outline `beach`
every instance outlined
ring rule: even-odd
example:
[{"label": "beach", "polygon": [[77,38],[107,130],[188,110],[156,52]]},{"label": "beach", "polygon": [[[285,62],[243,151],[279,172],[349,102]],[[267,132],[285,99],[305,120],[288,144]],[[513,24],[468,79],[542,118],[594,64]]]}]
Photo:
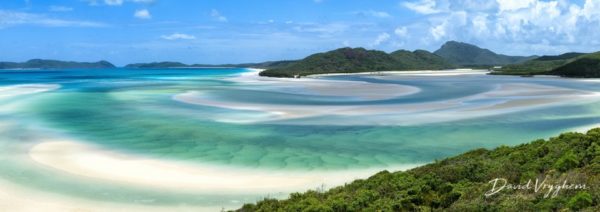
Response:
[{"label": "beach", "polygon": [[124,71],[127,77],[106,76],[98,72],[98,79],[52,81],[0,86],[0,146],[4,163],[0,165],[0,211],[35,211],[40,208],[50,211],[214,211],[238,208],[245,203],[258,201],[266,197],[285,198],[291,193],[315,189],[327,189],[371,176],[383,170],[394,171],[405,170],[473,148],[492,148],[502,145],[512,145],[555,134],[566,129],[582,130],[596,126],[598,91],[595,81],[581,81],[556,78],[529,78],[488,76],[482,71],[463,70],[398,72],[363,74],[313,76],[297,79],[259,77],[257,68],[250,71],[233,69],[226,75],[220,69],[213,72],[180,72],[153,70]]}]

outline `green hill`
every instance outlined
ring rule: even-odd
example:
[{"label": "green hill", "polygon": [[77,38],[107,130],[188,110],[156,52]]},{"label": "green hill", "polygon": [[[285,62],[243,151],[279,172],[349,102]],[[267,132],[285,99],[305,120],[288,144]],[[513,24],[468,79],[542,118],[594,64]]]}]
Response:
[{"label": "green hill", "polygon": [[560,55],[552,56],[543,56],[535,59],[533,60],[540,61],[545,61],[560,60],[564,60],[576,58],[581,56],[586,55],[586,53],[570,52],[569,53],[565,53]]},{"label": "green hill", "polygon": [[403,70],[443,69],[453,67],[438,56],[423,50],[418,50],[414,52],[405,51],[401,50],[388,54],[382,51],[372,50],[367,50],[363,48],[341,48],[329,52],[314,54],[303,59],[277,68],[272,68],[260,73],[261,76],[280,77],[287,77],[304,76],[313,74],[336,73],[376,72],[380,71]]},{"label": "green hill", "polygon": [[109,62],[103,60],[96,62],[75,62],[69,61],[49,60],[37,59],[33,59],[26,62],[21,63],[9,62],[0,62],[0,69],[63,69],[86,68],[115,68],[115,66]]},{"label": "green hill", "polygon": [[434,52],[434,54],[438,55],[450,62],[450,63],[463,66],[470,66],[493,65],[502,65],[518,63],[535,58],[534,56],[527,57],[517,56],[509,56],[495,53],[487,49],[483,49],[474,45],[460,42],[452,41],[448,41],[439,49]]},{"label": "green hill", "polygon": [[164,61],[166,62],[161,62],[143,63],[139,63],[129,64],[124,67],[126,68],[168,68],[185,67],[189,67],[189,65],[178,62],[174,62]]},{"label": "green hill", "polygon": [[397,61],[399,67],[402,67],[401,70],[420,70],[427,69],[436,70],[443,69],[454,68],[454,66],[439,56],[424,50],[416,50],[412,52],[405,50],[398,50],[389,54]]},{"label": "green hill", "polygon": [[567,53],[555,56],[545,56],[518,64],[509,65],[505,66],[498,70],[496,70],[491,74],[510,75],[534,75],[538,74],[555,75],[566,77],[585,77],[589,78],[594,77],[600,77],[600,68],[597,63],[600,59],[600,52],[589,54],[581,53]]},{"label": "green hill", "polygon": [[[327,191],[313,190],[302,193],[293,193],[286,200],[265,199],[255,204],[247,204],[237,211],[249,212],[260,211],[474,211],[600,211],[600,146],[600,128],[589,131],[585,134],[577,133],[566,133],[548,140],[539,140],[513,147],[502,146],[493,150],[479,149],[406,171],[393,172],[383,171],[367,179],[356,181]],[[492,189],[492,183],[496,178],[498,183],[496,191],[506,182],[513,186],[507,186],[494,195],[486,196]],[[549,185],[562,186],[565,182],[565,187],[551,189]],[[535,192],[537,178],[540,189]],[[531,183],[527,186],[529,179]]]},{"label": "green hill", "polygon": [[600,51],[595,53],[589,54],[579,57],[573,61],[569,63],[563,65],[551,71],[550,74],[568,77],[596,78],[600,76]]},{"label": "green hill", "polygon": [[586,54],[582,53],[576,53],[572,52],[554,56],[544,56],[531,60],[526,61],[518,64],[513,64],[504,66],[500,69],[493,73],[495,74],[518,75],[549,74],[550,71],[568,63],[573,61],[579,57]]}]

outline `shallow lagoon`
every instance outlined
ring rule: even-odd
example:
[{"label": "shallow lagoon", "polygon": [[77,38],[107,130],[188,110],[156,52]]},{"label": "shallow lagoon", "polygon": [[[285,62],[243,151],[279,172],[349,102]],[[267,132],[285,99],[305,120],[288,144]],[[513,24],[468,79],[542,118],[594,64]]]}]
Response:
[{"label": "shallow lagoon", "polygon": [[[530,78],[476,74],[388,74],[329,76],[299,80],[258,78],[247,69],[212,69],[132,70],[1,71],[3,93],[0,97],[0,138],[1,150],[0,180],[23,188],[87,200],[132,205],[224,207],[233,207],[267,196],[280,196],[302,187],[313,188],[324,183],[328,186],[370,174],[377,170],[405,168],[450,156],[475,148],[492,148],[502,145],[513,145],[551,136],[567,130],[580,130],[597,125],[600,121],[600,82],[557,78]],[[167,162],[245,170],[235,180],[247,173],[265,173],[275,176],[306,174],[304,184],[266,191],[257,188],[246,192],[199,188],[186,190],[164,189],[108,180],[99,174],[95,177],[76,175],[65,165],[50,165],[31,159],[31,149],[50,138],[54,140],[68,140],[121,154]],[[315,178],[321,173],[327,177]]]}]

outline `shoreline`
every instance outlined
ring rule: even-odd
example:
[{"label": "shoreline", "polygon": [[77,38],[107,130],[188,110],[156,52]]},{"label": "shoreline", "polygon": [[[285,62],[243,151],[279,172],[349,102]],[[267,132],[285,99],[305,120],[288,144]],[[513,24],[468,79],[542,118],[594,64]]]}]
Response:
[{"label": "shoreline", "polygon": [[222,165],[213,165],[154,159],[112,151],[104,148],[78,141],[64,140],[45,140],[31,148],[29,152],[29,157],[38,164],[78,176],[131,185],[142,186],[148,188],[164,189],[178,191],[187,191],[211,194],[252,194],[285,193],[316,188],[321,185],[325,185],[329,187],[341,185],[348,182],[370,176],[384,169],[392,171],[404,170],[416,167],[423,164],[415,164],[363,169],[339,170],[329,171],[325,170],[305,171],[260,169]]},{"label": "shoreline", "polygon": [[[289,120],[316,117],[326,115],[353,116],[378,116],[372,119],[348,120],[330,123],[325,120],[312,120],[308,119],[294,122],[297,124],[326,124],[339,125],[348,124],[401,125],[422,124],[472,118],[495,115],[538,108],[598,100],[599,94],[595,92],[531,83],[514,82],[510,83],[500,83],[495,89],[485,92],[444,101],[397,103],[392,104],[336,105],[318,104],[314,105],[292,104],[273,104],[265,102],[251,102],[214,98],[201,91],[192,90],[172,96],[172,100],[188,104],[208,106],[251,112],[260,112],[264,115],[233,120],[221,119],[214,119],[214,121],[230,123],[240,123],[285,122]],[[250,71],[231,78],[231,81],[244,84],[266,86],[266,91],[275,90],[290,95],[298,94],[296,90],[311,90],[310,86],[324,84],[333,90],[352,94],[364,100],[375,100],[397,98],[421,92],[420,88],[414,87],[420,91],[407,92],[403,95],[376,96],[380,98],[358,95],[363,88],[364,84],[357,84],[353,81],[323,79],[318,77],[297,79],[291,78],[283,78],[261,77],[257,73],[264,69],[250,69]],[[405,74],[412,76],[453,76],[465,73],[482,75],[482,71],[476,72],[460,70],[440,73],[439,71],[419,71],[397,74],[393,73],[382,77],[401,77]],[[377,93],[395,93],[389,89],[376,92]],[[330,92],[320,93],[315,95],[336,94]],[[335,87],[338,83],[343,87]],[[377,75],[372,78],[381,77]],[[484,101],[490,99],[494,101]],[[430,117],[439,117],[434,119]]]},{"label": "shoreline", "polygon": [[449,69],[445,70],[412,70],[400,71],[396,70],[375,72],[367,72],[345,73],[336,73],[314,74],[308,75],[303,77],[310,78],[314,78],[330,76],[341,76],[364,75],[370,75],[377,76],[393,74],[396,75],[439,75],[443,76],[452,75],[456,75],[479,74],[488,74],[489,71],[481,69]]}]

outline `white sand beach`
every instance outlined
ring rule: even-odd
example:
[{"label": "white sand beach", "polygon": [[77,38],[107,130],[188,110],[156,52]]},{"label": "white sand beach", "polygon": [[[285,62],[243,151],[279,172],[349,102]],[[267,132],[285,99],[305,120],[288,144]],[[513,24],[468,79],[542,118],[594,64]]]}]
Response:
[{"label": "white sand beach", "polygon": [[[496,89],[471,96],[441,101],[418,103],[343,105],[310,105],[276,104],[261,103],[216,99],[200,91],[190,91],[172,96],[173,100],[190,104],[225,108],[235,110],[256,111],[271,115],[263,116],[246,117],[235,120],[236,123],[252,123],[314,117],[327,115],[344,116],[379,116],[379,120],[373,119],[368,120],[358,119],[354,122],[333,122],[325,124],[337,125],[366,123],[381,125],[403,125],[418,124],[465,119],[499,114],[534,108],[571,104],[600,100],[600,94],[593,92],[529,83],[505,83],[497,85]],[[278,88],[285,86],[289,90],[301,90],[318,91],[314,94],[326,96],[331,95],[353,95],[365,100],[397,98],[419,92],[419,88],[408,86],[386,84],[364,83],[354,81],[330,80],[315,78],[307,78],[295,79],[262,77],[258,76],[259,68],[230,80],[240,83],[255,85],[266,85],[270,89],[282,91]],[[459,74],[483,74],[487,72],[468,70],[454,70],[452,71],[435,71],[391,72],[384,76],[362,73],[363,75],[376,78],[401,77],[405,74],[412,75],[453,76]],[[323,122],[315,123],[304,121],[296,124],[324,124]],[[470,103],[488,99],[496,100],[482,103]],[[230,120],[221,119],[216,121],[230,122]]]},{"label": "white sand beach", "polygon": [[252,85],[260,84],[283,89],[288,88],[297,88],[306,91],[304,94],[312,94],[328,96],[349,97],[353,97],[366,100],[376,100],[387,99],[395,97],[408,95],[416,93],[420,91],[420,89],[412,86],[393,84],[373,83],[354,81],[346,81],[330,80],[314,78],[300,78],[296,79],[292,78],[283,78],[261,77],[257,74],[263,69],[250,69],[250,72],[243,73],[239,76],[231,78],[229,80],[240,83]]},{"label": "white sand beach", "polygon": [[[180,162],[159,160],[120,153],[76,141],[60,140],[48,140],[34,146],[29,152],[30,156],[35,162],[75,175],[131,185],[136,185],[161,189],[168,189],[180,191],[185,190],[213,194],[219,193],[230,194],[258,194],[299,191],[316,188],[322,185],[335,186],[357,179],[367,177],[383,169],[379,168],[366,170],[336,171],[289,171],[267,170],[211,165],[195,164]],[[397,167],[390,167],[390,170],[402,170],[418,166],[416,165],[406,165]]]}]

